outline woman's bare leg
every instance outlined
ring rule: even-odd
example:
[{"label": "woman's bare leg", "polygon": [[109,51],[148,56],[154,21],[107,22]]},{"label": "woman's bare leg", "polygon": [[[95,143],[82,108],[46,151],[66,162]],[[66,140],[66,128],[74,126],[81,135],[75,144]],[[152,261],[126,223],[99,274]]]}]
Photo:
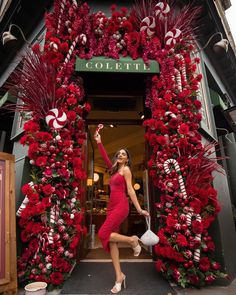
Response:
[{"label": "woman's bare leg", "polygon": [[118,281],[122,280],[122,273],[120,265],[119,255],[119,251],[118,246],[116,242],[110,242],[110,252],[114,269],[115,271],[116,278],[116,282],[120,282]]},{"label": "woman's bare leg", "polygon": [[131,247],[135,247],[138,243],[138,237],[136,236],[131,236],[131,237],[123,235],[113,232],[114,233],[111,233],[109,241],[112,242],[118,243],[119,242],[127,243],[131,245]]}]

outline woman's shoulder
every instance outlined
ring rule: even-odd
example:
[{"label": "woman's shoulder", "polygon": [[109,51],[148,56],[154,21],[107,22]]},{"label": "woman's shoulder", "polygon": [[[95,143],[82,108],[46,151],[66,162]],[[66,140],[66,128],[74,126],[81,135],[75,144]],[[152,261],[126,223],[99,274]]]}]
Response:
[{"label": "woman's shoulder", "polygon": [[122,170],[122,171],[124,174],[128,174],[131,173],[130,167],[128,166],[124,166]]}]

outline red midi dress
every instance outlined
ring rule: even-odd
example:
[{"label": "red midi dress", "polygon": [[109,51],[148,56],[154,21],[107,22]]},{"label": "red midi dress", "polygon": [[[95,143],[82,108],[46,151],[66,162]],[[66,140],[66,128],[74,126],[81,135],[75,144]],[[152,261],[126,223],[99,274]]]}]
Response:
[{"label": "red midi dress", "polygon": [[[108,203],[106,220],[101,227],[98,233],[98,235],[102,243],[103,248],[107,251],[110,252],[109,244],[109,240],[111,232],[119,232],[119,228],[121,224],[127,217],[129,213],[129,204],[127,192],[126,182],[124,176],[117,172],[112,175],[109,182],[110,188],[110,198]],[[103,157],[104,161],[109,169],[112,167],[112,164],[102,144],[103,143],[98,143],[98,148],[102,157]]]}]

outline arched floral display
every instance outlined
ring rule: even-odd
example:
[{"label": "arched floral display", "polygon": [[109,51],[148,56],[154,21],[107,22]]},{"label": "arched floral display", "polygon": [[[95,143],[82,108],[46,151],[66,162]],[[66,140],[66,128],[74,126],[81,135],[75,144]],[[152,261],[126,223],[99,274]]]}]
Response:
[{"label": "arched floral display", "polygon": [[84,118],[91,107],[84,101],[84,91],[81,79],[74,76],[75,57],[89,59],[95,56],[103,56],[117,59],[121,56],[129,56],[135,59],[141,57],[147,63],[152,59],[160,63],[160,74],[151,76],[147,83],[146,94],[146,107],[151,109],[151,117],[144,122],[146,129],[145,137],[152,149],[151,157],[148,163],[149,173],[160,192],[159,200],[155,205],[159,223],[158,232],[161,241],[153,248],[157,257],[156,267],[165,277],[184,287],[190,285],[201,286],[225,275],[220,272],[220,264],[214,260],[215,245],[207,230],[219,211],[216,191],[212,186],[212,172],[217,169],[217,165],[211,157],[211,149],[202,145],[199,131],[201,103],[196,98],[201,75],[196,74],[196,64],[200,62],[198,58],[192,58],[194,51],[194,29],[200,9],[195,7],[178,5],[173,1],[140,1],[135,4],[130,12],[124,7],[119,10],[113,4],[110,18],[102,12],[91,13],[88,4],[73,0],[55,0],[54,11],[46,16],[47,31],[43,53],[36,45],[33,52],[24,57],[24,66],[14,77],[16,83],[13,92],[17,93],[24,103],[18,109],[31,112],[32,118],[24,124],[25,133],[20,142],[29,146],[28,154],[32,170],[32,181],[21,188],[25,198],[19,211],[22,241],[26,243],[22,254],[18,261],[18,275],[20,280],[39,281],[46,281],[50,288],[61,287],[76,262],[76,254],[81,236],[87,231],[83,225],[83,210],[81,203],[84,191],[82,184],[86,176],[83,166],[83,143],[86,138],[84,127]]}]

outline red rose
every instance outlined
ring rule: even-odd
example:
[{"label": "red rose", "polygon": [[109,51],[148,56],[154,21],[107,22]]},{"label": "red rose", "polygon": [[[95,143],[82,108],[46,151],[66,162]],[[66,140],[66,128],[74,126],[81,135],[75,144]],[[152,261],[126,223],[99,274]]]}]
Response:
[{"label": "red rose", "polygon": [[155,265],[158,272],[162,272],[166,271],[166,269],[165,264],[161,261],[163,260],[158,259]]},{"label": "red rose", "polygon": [[48,159],[49,158],[45,156],[41,156],[37,158],[35,162],[36,166],[42,167],[46,166]]},{"label": "red rose", "polygon": [[178,131],[180,134],[187,135],[189,132],[189,126],[187,124],[183,123],[182,123],[179,128]]},{"label": "red rose", "polygon": [[31,120],[27,121],[24,125],[23,129],[28,132],[33,133],[39,130],[40,129],[39,124]]},{"label": "red rose", "polygon": [[64,280],[64,279],[61,273],[59,272],[55,272],[50,275],[51,283],[54,285],[60,285]]},{"label": "red rose", "polygon": [[196,220],[195,219],[192,223],[192,229],[195,234],[201,234],[203,230],[203,226],[201,222]]},{"label": "red rose", "polygon": [[49,184],[46,184],[48,185],[44,185],[42,188],[42,192],[43,191],[45,195],[51,195],[55,190],[56,189]]},{"label": "red rose", "polygon": [[180,234],[177,234],[176,242],[179,246],[183,247],[188,245],[187,239],[186,239],[184,235]]},{"label": "red rose", "polygon": [[205,272],[209,270],[211,265],[210,266],[210,261],[208,257],[204,257],[202,258],[201,258],[199,262],[199,266],[200,270],[203,270],[201,271]]},{"label": "red rose", "polygon": [[70,121],[74,121],[76,118],[76,113],[73,111],[69,111],[67,114],[67,119]]}]

